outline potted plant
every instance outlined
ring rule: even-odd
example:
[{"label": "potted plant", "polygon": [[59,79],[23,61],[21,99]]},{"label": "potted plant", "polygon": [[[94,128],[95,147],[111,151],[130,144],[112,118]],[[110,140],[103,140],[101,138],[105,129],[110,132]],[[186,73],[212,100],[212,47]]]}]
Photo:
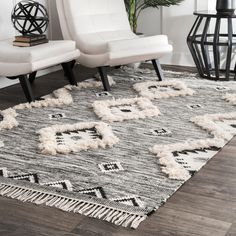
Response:
[{"label": "potted plant", "polygon": [[154,8],[158,9],[160,6],[164,6],[168,7],[172,5],[177,5],[184,0],[125,0],[125,2],[129,18],[129,21],[132,29],[134,33],[137,33],[137,22],[140,14],[144,9],[149,8]]}]

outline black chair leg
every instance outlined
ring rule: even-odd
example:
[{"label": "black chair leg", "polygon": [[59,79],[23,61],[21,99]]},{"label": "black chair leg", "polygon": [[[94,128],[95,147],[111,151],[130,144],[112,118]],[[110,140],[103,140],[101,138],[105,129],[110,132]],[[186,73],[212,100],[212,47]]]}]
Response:
[{"label": "black chair leg", "polygon": [[111,91],[110,85],[108,79],[107,72],[105,67],[98,67],[98,71],[100,75],[104,88],[105,91]]},{"label": "black chair leg", "polygon": [[163,74],[161,66],[159,60],[152,60],[152,63],[157,75],[159,79],[159,81],[163,81],[164,79],[164,74]]},{"label": "black chair leg", "polygon": [[73,70],[76,64],[76,60],[73,60],[71,63],[71,67]]},{"label": "black chair leg", "polygon": [[33,72],[29,75],[29,81],[31,84],[34,83],[35,79],[36,79],[37,71]]},{"label": "black chair leg", "polygon": [[35,100],[31,87],[31,85],[26,75],[22,75],[20,76],[19,77],[20,83],[23,90],[26,98],[29,103],[34,102]]},{"label": "black chair leg", "polygon": [[[77,83],[73,69],[74,63],[74,61],[70,62],[64,63],[62,63],[62,67],[64,71],[65,76],[67,77],[71,85],[77,86]],[[72,65],[73,62],[73,67]]]}]

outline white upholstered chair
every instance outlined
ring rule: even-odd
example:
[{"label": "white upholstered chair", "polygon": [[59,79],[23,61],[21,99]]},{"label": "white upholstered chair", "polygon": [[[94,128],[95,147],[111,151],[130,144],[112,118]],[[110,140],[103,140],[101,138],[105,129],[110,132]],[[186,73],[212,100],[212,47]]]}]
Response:
[{"label": "white upholstered chair", "polygon": [[58,41],[51,41],[48,43],[32,47],[17,47],[12,45],[13,38],[8,40],[0,40],[0,76],[6,77],[10,79],[19,79],[23,90],[28,101],[29,102],[35,101],[35,98],[32,92],[30,82],[32,83],[34,81],[37,71],[57,65],[61,64],[67,77],[72,85],[77,85],[76,80],[72,68],[73,62],[79,57],[80,53],[76,46],[74,41],[66,41],[62,40]]},{"label": "white upholstered chair", "polygon": [[64,39],[76,41],[77,47],[81,52],[78,62],[85,66],[93,68],[98,68],[105,90],[110,90],[105,68],[107,66],[115,66],[144,61],[151,60],[160,80],[164,79],[158,59],[167,53],[172,52],[172,46],[168,44],[168,36],[162,35],[147,37],[139,37],[131,31],[125,7],[124,0],[56,0],[60,23]]}]

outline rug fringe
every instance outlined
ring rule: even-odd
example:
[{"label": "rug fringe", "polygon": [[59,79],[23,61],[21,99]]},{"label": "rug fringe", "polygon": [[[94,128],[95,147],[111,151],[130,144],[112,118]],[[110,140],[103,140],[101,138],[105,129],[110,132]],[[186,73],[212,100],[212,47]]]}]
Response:
[{"label": "rug fringe", "polygon": [[64,211],[78,213],[90,217],[99,219],[115,224],[119,226],[128,227],[135,229],[139,226],[139,224],[147,218],[147,214],[130,213],[120,209],[116,209],[112,207],[103,205],[96,203],[87,202],[84,200],[79,200],[54,194],[31,189],[24,187],[15,186],[8,184],[1,183],[0,186],[0,195],[6,197],[19,200],[23,202],[28,202],[40,205],[44,204],[50,207],[55,207]]}]

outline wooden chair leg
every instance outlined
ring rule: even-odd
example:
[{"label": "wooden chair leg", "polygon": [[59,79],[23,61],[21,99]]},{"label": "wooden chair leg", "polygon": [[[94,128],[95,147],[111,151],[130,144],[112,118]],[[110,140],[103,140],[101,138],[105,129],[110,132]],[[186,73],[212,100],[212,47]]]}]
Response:
[{"label": "wooden chair leg", "polygon": [[37,72],[37,71],[33,72],[29,75],[29,81],[32,85],[33,84],[36,78]]},{"label": "wooden chair leg", "polygon": [[107,67],[98,67],[98,71],[100,75],[103,85],[105,91],[109,91],[111,90],[110,85],[108,79],[106,68]]},{"label": "wooden chair leg", "polygon": [[163,74],[161,66],[159,60],[152,60],[152,63],[157,75],[159,79],[159,81],[163,81],[164,79],[164,74]]},{"label": "wooden chair leg", "polygon": [[31,85],[26,75],[22,75],[20,76],[19,77],[20,83],[26,98],[29,103],[32,102],[36,101],[35,100],[31,87]]},{"label": "wooden chair leg", "polygon": [[[67,77],[71,85],[77,86],[77,83],[73,69],[74,64],[73,60],[72,62],[62,63],[62,67],[64,71],[65,76]],[[72,65],[73,62],[73,67]]]}]

